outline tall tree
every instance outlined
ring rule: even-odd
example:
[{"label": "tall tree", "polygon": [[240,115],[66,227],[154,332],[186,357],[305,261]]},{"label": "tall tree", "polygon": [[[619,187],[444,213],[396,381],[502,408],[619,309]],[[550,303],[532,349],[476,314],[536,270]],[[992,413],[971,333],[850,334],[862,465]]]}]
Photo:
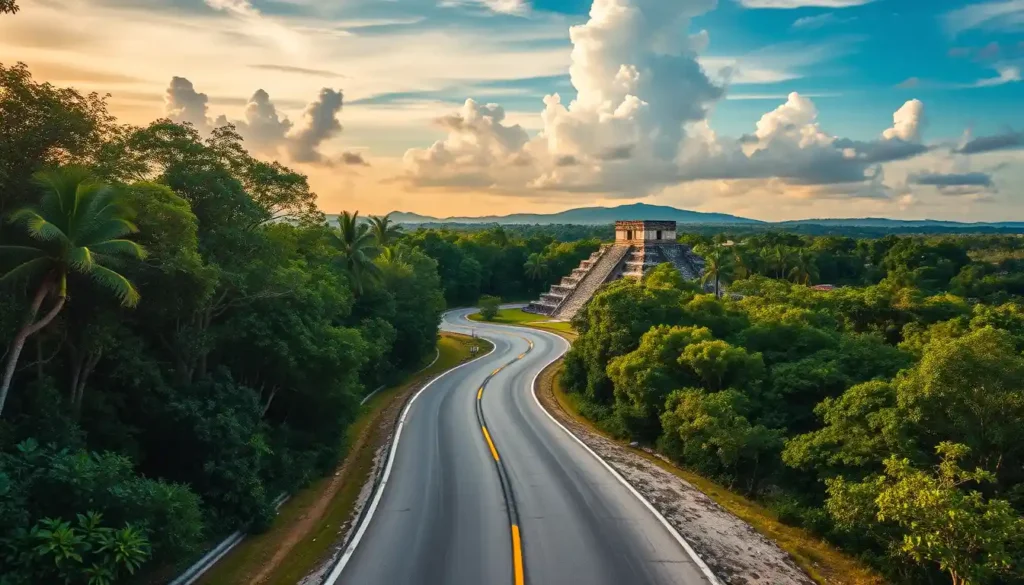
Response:
[{"label": "tall tree", "polygon": [[[33,186],[33,174],[45,168],[77,162],[88,163],[93,161],[103,142],[118,132],[118,128],[107,110],[105,98],[95,93],[84,95],[74,89],[56,87],[48,83],[34,82],[26,64],[19,63],[7,68],[0,62],[0,177],[0,217],[32,203],[31,198],[36,192]],[[5,0],[0,0],[1,7]]]},{"label": "tall tree", "polygon": [[405,250],[394,246],[390,246],[382,249],[377,259],[378,262],[385,265],[399,267],[404,266],[408,266],[405,255]]},{"label": "tall tree", "polygon": [[533,281],[538,281],[544,278],[548,272],[548,266],[543,256],[537,252],[529,256],[524,266],[525,275]]},{"label": "tall tree", "polygon": [[728,254],[723,246],[718,245],[708,250],[704,250],[700,253],[705,259],[704,273],[702,279],[702,285],[706,285],[710,282],[714,282],[714,291],[717,299],[721,297],[721,287],[724,277],[728,275],[732,268],[732,256]]},{"label": "tall tree", "polygon": [[339,254],[339,259],[344,265],[352,282],[355,292],[361,294],[364,289],[364,283],[369,278],[377,278],[380,273],[379,267],[374,264],[373,259],[378,254],[378,249],[374,235],[367,224],[359,222],[359,212],[351,213],[345,211],[340,214],[338,220],[339,232],[332,232],[332,242]]},{"label": "tall tree", "polygon": [[[128,279],[103,264],[115,265],[119,257],[145,258],[145,251],[137,244],[123,237],[138,230],[128,219],[133,214],[124,204],[120,193],[108,185],[96,181],[86,168],[66,167],[39,173],[36,178],[45,191],[38,207],[23,209],[12,214],[11,222],[22,226],[28,235],[30,245],[9,245],[0,247],[0,253],[20,258],[16,266],[0,278],[0,282],[34,281],[38,284],[26,319],[8,349],[3,379],[0,385],[0,415],[12,380],[20,354],[27,339],[48,325],[64,307],[68,294],[68,277],[70,273],[78,273],[89,277],[117,297],[123,306],[134,306],[139,301],[139,293]],[[51,297],[53,302],[46,313],[39,317],[41,307]]]},{"label": "tall tree", "polygon": [[841,529],[861,531],[874,523],[895,526],[903,538],[893,546],[901,553],[920,565],[934,565],[947,574],[952,585],[978,585],[997,582],[1016,582],[1021,575],[1015,556],[1024,540],[1024,521],[1006,500],[986,499],[976,488],[995,481],[994,474],[981,468],[971,471],[960,467],[960,460],[971,451],[966,446],[944,441],[935,450],[943,458],[934,471],[914,468],[908,459],[890,457],[885,462],[885,474],[871,477],[860,483],[849,482],[841,477],[827,480],[829,497],[825,506]]},{"label": "tall tree", "polygon": [[383,249],[391,245],[401,234],[401,227],[390,220],[390,214],[382,216],[369,216],[370,228],[378,246]]},{"label": "tall tree", "polygon": [[789,251],[783,245],[777,245],[769,251],[769,255],[770,265],[774,270],[776,278],[781,279],[785,277],[786,271],[789,265],[790,257]]},{"label": "tall tree", "polygon": [[0,0],[0,14],[7,13],[13,14],[18,12],[19,8],[15,0]]},{"label": "tall tree", "polygon": [[801,251],[793,256],[793,265],[788,274],[794,283],[808,285],[819,277],[818,270],[813,253],[809,251]]}]

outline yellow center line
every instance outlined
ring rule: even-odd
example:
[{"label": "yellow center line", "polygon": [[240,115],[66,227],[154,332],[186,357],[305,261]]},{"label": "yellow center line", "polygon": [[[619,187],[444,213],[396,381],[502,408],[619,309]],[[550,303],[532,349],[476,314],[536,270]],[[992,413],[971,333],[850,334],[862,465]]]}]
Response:
[{"label": "yellow center line", "polygon": [[496,461],[500,461],[498,453],[486,428],[487,427],[482,427],[483,433],[488,444],[493,457]]},{"label": "yellow center line", "polygon": [[525,579],[524,575],[520,533],[518,525],[512,525],[513,556],[514,566],[514,581],[515,585],[525,585]]},{"label": "yellow center line", "polygon": [[492,372],[492,376],[497,375],[502,369],[502,367],[500,367],[498,368]]},{"label": "yellow center line", "polygon": [[520,354],[517,359],[521,359],[520,360],[524,358],[526,354],[524,353],[522,354]]},{"label": "yellow center line", "polygon": [[478,394],[477,398],[478,400],[482,399],[483,387],[482,387],[478,390]]}]

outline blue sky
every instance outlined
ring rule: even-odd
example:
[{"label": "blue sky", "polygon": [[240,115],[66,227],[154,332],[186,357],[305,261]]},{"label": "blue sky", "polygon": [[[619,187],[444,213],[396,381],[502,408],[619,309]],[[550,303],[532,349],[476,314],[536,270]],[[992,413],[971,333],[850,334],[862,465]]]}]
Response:
[{"label": "blue sky", "polygon": [[[1020,63],[1024,56],[1024,28],[966,30],[956,35],[945,26],[944,15],[972,3],[949,0],[881,0],[864,5],[841,9],[807,7],[788,10],[744,9],[734,2],[722,2],[718,9],[694,22],[713,32],[712,51],[734,52],[757,51],[777,43],[823,45],[845,36],[850,41],[846,51],[839,50],[834,57],[806,69],[801,79],[761,87],[783,87],[791,91],[841,94],[823,103],[821,121],[836,133],[859,137],[907,99],[918,98],[928,104],[933,133],[955,136],[969,125],[984,133],[996,132],[1007,124],[1024,122],[1019,103],[1024,97],[1024,88],[1018,82],[983,88],[957,88],[997,75],[992,67],[1003,60]],[[729,103],[723,106],[718,117],[723,122],[748,118],[757,105]],[[913,77],[921,81],[908,89],[898,86]],[[982,52],[994,42],[999,52]],[[817,25],[793,26],[802,19],[819,19],[802,21]]]},{"label": "blue sky", "polygon": [[[1024,26],[1019,20],[1001,24],[998,18],[961,31],[947,25],[950,13],[984,3],[959,0],[880,0],[843,8],[810,6],[787,9],[749,8],[734,0],[719,0],[717,8],[693,20],[691,30],[707,29],[711,37],[706,56],[742,56],[786,67],[793,76],[776,82],[735,84],[731,87],[732,98],[760,96],[764,99],[728,99],[716,107],[712,119],[716,127],[729,134],[744,134],[768,104],[794,91],[813,96],[821,105],[820,121],[836,134],[857,138],[873,136],[904,101],[916,98],[928,103],[930,132],[955,139],[968,127],[983,135],[1024,126],[1024,116],[1018,103],[1024,98],[1024,86],[1018,81],[973,88],[984,80],[998,78],[997,65],[1020,68],[1024,60]],[[446,10],[406,8],[408,14],[424,18],[413,27],[478,27],[482,29],[528,27],[529,23],[555,13],[571,24],[585,23],[591,2],[583,0],[539,0],[532,3],[530,15],[503,16],[477,11],[468,16],[452,8]],[[504,86],[524,91],[501,102],[508,109],[527,109],[555,90],[570,98],[575,94],[567,75],[504,81]],[[384,94],[373,97],[374,102],[433,98],[460,104],[466,96],[486,100],[489,93],[476,96],[463,85],[437,92]],[[567,36],[522,41],[532,46],[572,47]],[[394,6],[380,10],[380,14],[394,14]],[[379,33],[393,32],[394,27],[380,27]]]},{"label": "blue sky", "polygon": [[139,125],[164,115],[207,130],[221,123],[234,123],[258,155],[282,159],[309,174],[326,211],[348,206],[379,213],[395,208],[437,214],[556,210],[581,205],[647,201],[768,219],[864,215],[988,220],[1024,218],[1024,0],[36,0],[13,17],[0,19],[0,62],[26,61],[39,79],[112,94],[111,109],[124,120]]}]

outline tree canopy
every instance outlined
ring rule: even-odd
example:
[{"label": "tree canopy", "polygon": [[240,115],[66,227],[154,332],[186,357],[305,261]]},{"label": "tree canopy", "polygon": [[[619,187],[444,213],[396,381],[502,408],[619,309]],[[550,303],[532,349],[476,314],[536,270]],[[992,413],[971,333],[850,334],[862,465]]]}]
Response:
[{"label": "tree canopy", "polygon": [[273,519],[276,496],[334,470],[346,447],[346,427],[356,417],[360,397],[419,368],[434,355],[444,295],[437,262],[392,226],[383,225],[389,252],[353,212],[351,226],[328,226],[303,175],[283,165],[253,158],[231,126],[203,135],[194,128],[160,119],[145,127],[120,126],[107,112],[105,98],[34,82],[24,65],[0,69],[0,282],[6,303],[0,304],[0,330],[7,364],[0,428],[0,583],[123,583],[157,565],[178,563],[202,544],[237,529],[260,531]]},{"label": "tree canopy", "polygon": [[[721,298],[683,280],[670,265],[659,266],[641,281],[621,280],[604,286],[573,322],[580,335],[565,360],[563,383],[576,397],[581,412],[611,433],[653,447],[679,464],[763,501],[781,516],[865,557],[898,583],[1003,584],[1024,580],[1024,457],[1016,436],[1024,425],[1023,297],[1017,296],[1013,278],[992,283],[985,296],[968,298],[959,295],[977,275],[993,274],[992,264],[1007,266],[1023,255],[1019,238],[887,238],[880,241],[759,234],[722,246],[723,238],[690,240],[710,258],[704,282],[726,284]],[[824,277],[843,286],[815,289],[806,285]]]}]

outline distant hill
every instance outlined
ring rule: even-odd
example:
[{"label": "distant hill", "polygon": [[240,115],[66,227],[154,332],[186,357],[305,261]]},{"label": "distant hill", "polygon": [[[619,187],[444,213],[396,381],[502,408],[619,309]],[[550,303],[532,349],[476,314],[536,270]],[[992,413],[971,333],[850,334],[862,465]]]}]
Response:
[{"label": "distant hill", "polygon": [[[862,228],[900,232],[908,230],[921,230],[925,233],[933,233],[937,230],[974,231],[983,230],[1024,232],[1024,221],[974,223],[934,220],[906,220],[882,218],[823,218],[767,222],[721,213],[709,213],[678,209],[674,207],[637,203],[612,207],[583,207],[552,214],[519,214],[472,217],[465,216],[441,218],[414,213],[397,211],[389,215],[395,223],[411,225],[445,224],[452,225],[546,225],[565,224],[591,226],[596,225],[609,225],[618,220],[667,220],[690,226],[741,226],[765,229],[778,228],[804,231],[808,228]],[[333,224],[337,216],[328,214],[329,221]]]},{"label": "distant hill", "polygon": [[821,218],[817,219],[792,220],[774,223],[780,227],[799,225],[811,225],[849,227],[898,228],[970,228],[974,227],[1019,229],[1024,228],[1024,222],[962,222],[935,220],[903,220],[883,218]]},{"label": "distant hill", "polygon": [[637,203],[613,207],[593,207],[579,208],[551,214],[516,214],[501,216],[435,218],[414,213],[396,212],[391,214],[392,220],[398,223],[413,224],[436,223],[458,224],[547,225],[555,224],[598,225],[610,224],[617,220],[656,220],[675,221],[681,224],[761,224],[765,222],[719,213],[707,213],[678,209],[672,207]]}]

